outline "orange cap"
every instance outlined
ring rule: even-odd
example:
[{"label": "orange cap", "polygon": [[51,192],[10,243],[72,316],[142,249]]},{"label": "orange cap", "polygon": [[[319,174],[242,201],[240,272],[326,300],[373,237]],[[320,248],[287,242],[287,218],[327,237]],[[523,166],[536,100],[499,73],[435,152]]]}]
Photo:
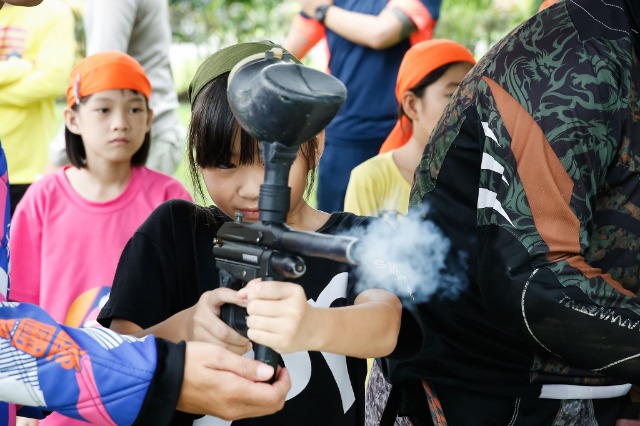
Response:
[{"label": "orange cap", "polygon": [[103,91],[117,89],[130,89],[140,92],[149,100],[152,90],[151,85],[142,66],[137,61],[127,54],[117,51],[106,51],[89,56],[80,61],[73,69],[70,76],[68,87],[66,92],[67,104],[71,107],[79,103],[81,98]]},{"label": "orange cap", "polygon": [[[467,62],[475,65],[474,56],[469,50],[460,44],[446,39],[433,39],[415,44],[406,52],[399,68],[395,93],[397,101],[401,104],[403,94],[413,88],[429,74],[444,65],[457,62]],[[380,149],[380,153],[388,152],[405,144],[410,138],[412,134],[412,123],[404,114],[398,121]]]}]

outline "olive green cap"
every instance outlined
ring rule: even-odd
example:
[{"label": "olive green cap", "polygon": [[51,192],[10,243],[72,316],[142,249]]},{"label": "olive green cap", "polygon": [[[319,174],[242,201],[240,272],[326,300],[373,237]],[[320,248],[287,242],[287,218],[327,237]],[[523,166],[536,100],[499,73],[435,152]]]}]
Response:
[{"label": "olive green cap", "polygon": [[209,56],[198,68],[188,88],[188,95],[192,107],[197,96],[205,85],[217,77],[227,72],[230,72],[234,66],[244,59],[250,56],[268,51],[274,48],[279,48],[291,55],[291,59],[296,63],[300,63],[300,61],[279,45],[270,41],[266,40],[265,41],[242,43],[236,44],[222,49]]}]

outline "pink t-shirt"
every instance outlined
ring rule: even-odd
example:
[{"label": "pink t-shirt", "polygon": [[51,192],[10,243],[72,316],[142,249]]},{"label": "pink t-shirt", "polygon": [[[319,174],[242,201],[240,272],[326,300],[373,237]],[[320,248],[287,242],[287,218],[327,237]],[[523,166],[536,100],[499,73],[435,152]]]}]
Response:
[{"label": "pink t-shirt", "polygon": [[[72,187],[65,175],[64,170],[44,177],[31,185],[18,205],[11,223],[11,238],[9,244],[11,254],[9,299],[38,304],[58,322],[75,327],[97,326],[96,318],[102,306],[107,301],[121,252],[136,230],[156,207],[166,200],[177,198],[192,200],[190,194],[178,180],[144,167],[134,167],[128,186],[120,196],[108,202],[91,202],[80,196]],[[41,424],[46,425],[84,425],[88,424],[52,412]]]},{"label": "pink t-shirt", "polygon": [[57,321],[74,327],[95,326],[97,314],[107,299],[120,255],[126,243],[136,230],[156,207],[165,201],[174,198],[192,200],[191,196],[181,183],[172,177],[156,172],[145,167],[134,167],[128,186],[120,196],[107,202],[92,202],[85,199],[74,190],[65,175],[65,170],[44,177],[30,186],[18,206],[11,223],[11,239],[9,245],[11,253],[10,277],[11,283],[9,296],[10,300],[34,303],[45,309]]}]

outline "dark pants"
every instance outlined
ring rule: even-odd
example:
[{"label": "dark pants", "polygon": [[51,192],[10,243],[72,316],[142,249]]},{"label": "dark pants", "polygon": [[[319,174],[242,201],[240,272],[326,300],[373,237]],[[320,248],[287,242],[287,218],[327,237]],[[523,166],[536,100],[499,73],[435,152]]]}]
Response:
[{"label": "dark pants", "polygon": [[330,213],[344,210],[344,200],[347,186],[352,169],[361,163],[378,154],[380,148],[384,140],[353,141],[348,143],[341,141],[337,143],[326,139],[325,146],[320,162],[318,172],[317,209]]},{"label": "dark pants", "polygon": [[[547,399],[502,397],[444,385],[405,385],[404,395],[401,386],[394,385],[394,395],[389,395],[390,386],[386,382],[376,361],[372,370],[366,396],[366,406],[365,425],[372,426],[377,424],[404,426],[408,424],[435,426],[614,426],[621,412],[621,406],[627,406],[629,400],[627,396],[617,398],[586,400],[557,400]],[[395,400],[395,411],[407,415],[411,421],[404,417],[393,420],[393,416],[382,419],[387,399]]]},{"label": "dark pants", "polygon": [[13,217],[14,212],[17,205],[25,193],[30,184],[10,184],[10,208],[11,216]]},{"label": "dark pants", "polygon": [[509,398],[473,392],[449,386],[431,385],[432,389],[440,402],[448,426],[475,426],[494,425],[529,426],[614,426],[623,397],[606,399],[580,400],[559,400],[532,398]]}]

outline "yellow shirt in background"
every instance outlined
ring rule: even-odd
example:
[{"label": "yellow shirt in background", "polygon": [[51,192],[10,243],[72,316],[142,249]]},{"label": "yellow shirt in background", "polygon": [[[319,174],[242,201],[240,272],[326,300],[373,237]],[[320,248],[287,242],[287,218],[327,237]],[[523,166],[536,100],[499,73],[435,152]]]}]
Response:
[{"label": "yellow shirt in background", "polygon": [[5,4],[0,15],[0,135],[7,159],[11,184],[30,184],[43,172],[48,160],[48,145],[56,130],[54,101],[64,93],[74,60],[75,42],[73,14],[68,6],[60,0],[47,0],[34,7],[18,7]]},{"label": "yellow shirt in background", "polygon": [[393,151],[376,156],[362,163],[352,170],[345,198],[344,210],[360,215],[369,216],[384,216],[389,213],[394,214],[406,215],[408,211],[409,198],[411,186],[405,179],[394,161],[392,155]]}]

